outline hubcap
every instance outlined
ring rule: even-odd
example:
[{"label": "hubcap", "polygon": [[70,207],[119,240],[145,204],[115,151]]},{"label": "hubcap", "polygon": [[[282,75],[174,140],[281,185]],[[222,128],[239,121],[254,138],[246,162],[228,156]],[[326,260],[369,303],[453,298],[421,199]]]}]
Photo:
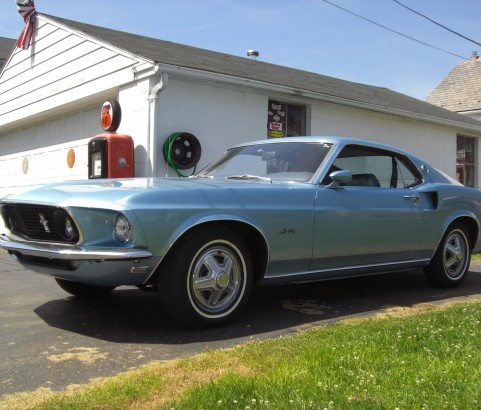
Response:
[{"label": "hubcap", "polygon": [[228,286],[230,282],[230,278],[228,273],[223,271],[216,276],[216,284],[219,289],[226,289]]},{"label": "hubcap", "polygon": [[216,315],[222,314],[227,311],[235,305],[238,299],[243,286],[243,279],[242,277],[243,267],[239,258],[233,250],[225,246],[217,245],[207,249],[197,258],[190,277],[190,291],[192,299],[197,308],[201,310],[203,314]]},{"label": "hubcap", "polygon": [[453,279],[458,277],[463,274],[466,265],[467,259],[467,243],[465,238],[463,234],[458,232],[453,232],[451,236],[447,240],[445,245],[444,258],[444,264],[447,274]]}]

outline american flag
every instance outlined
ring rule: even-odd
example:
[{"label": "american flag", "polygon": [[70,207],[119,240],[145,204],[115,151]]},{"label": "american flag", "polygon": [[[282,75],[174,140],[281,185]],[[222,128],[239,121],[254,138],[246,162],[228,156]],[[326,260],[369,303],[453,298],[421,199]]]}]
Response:
[{"label": "american flag", "polygon": [[22,49],[27,50],[31,44],[35,27],[35,18],[36,12],[34,2],[33,0],[16,0],[18,11],[24,20],[25,25],[19,38],[17,42],[17,47]]}]

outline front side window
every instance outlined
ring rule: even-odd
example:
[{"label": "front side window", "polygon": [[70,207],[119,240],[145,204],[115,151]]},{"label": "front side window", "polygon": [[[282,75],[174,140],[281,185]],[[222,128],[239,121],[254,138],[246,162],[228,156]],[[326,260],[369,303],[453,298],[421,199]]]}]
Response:
[{"label": "front side window", "polygon": [[274,138],[296,136],[305,135],[306,131],[306,106],[295,105],[277,101],[269,100],[268,105],[267,137]]},{"label": "front side window", "polygon": [[328,185],[331,181],[329,175],[331,172],[339,170],[347,170],[352,172],[352,181],[346,184],[348,186],[356,186],[384,188],[407,188],[415,186],[422,182],[422,177],[417,169],[408,158],[389,151],[355,145],[350,145],[343,149],[331,167],[323,183]]},{"label": "front side window", "polygon": [[457,141],[457,153],[456,174],[458,182],[459,182],[469,187],[475,187],[475,139],[473,138],[458,136]]}]

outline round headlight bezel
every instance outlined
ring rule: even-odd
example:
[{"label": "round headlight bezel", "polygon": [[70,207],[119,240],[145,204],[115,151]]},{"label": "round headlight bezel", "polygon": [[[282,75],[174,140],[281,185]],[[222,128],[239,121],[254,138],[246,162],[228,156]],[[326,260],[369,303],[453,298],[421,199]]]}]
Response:
[{"label": "round headlight bezel", "polygon": [[65,220],[64,232],[66,236],[69,240],[73,240],[76,234],[75,228],[71,219],[67,217]]},{"label": "round headlight bezel", "polygon": [[133,236],[132,226],[128,218],[124,214],[120,213],[115,217],[114,230],[114,236],[119,243],[126,244],[132,242]]},{"label": "round headlight bezel", "polygon": [[70,243],[74,243],[78,242],[79,238],[79,233],[76,225],[70,216],[65,210],[61,209],[57,209],[54,213],[55,225],[61,238],[65,241]]}]

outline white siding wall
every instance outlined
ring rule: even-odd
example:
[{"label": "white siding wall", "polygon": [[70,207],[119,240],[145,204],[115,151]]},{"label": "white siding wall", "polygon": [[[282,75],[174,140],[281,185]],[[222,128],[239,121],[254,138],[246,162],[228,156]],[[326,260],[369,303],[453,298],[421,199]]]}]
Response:
[{"label": "white siding wall", "polygon": [[[156,175],[173,176],[174,172],[165,164],[161,151],[165,140],[171,133],[181,131],[190,132],[197,136],[202,146],[202,156],[198,169],[215,159],[227,148],[231,145],[252,140],[266,138],[267,102],[270,96],[208,84],[171,78],[167,87],[160,95],[157,115],[160,123],[158,138],[159,143],[158,148],[160,155]],[[401,119],[395,116],[372,113],[367,111],[321,103],[311,102],[309,104],[309,111],[307,128],[310,135],[333,135],[367,139],[389,144],[406,150],[426,159],[431,164],[454,178],[456,174],[456,134],[454,129],[413,120]],[[291,103],[306,104],[301,99]],[[281,96],[274,97],[283,101]]]},{"label": "white siding wall", "polygon": [[122,121],[117,133],[130,135],[133,139],[135,148],[135,177],[148,176],[147,168],[149,161],[146,149],[148,145],[149,104],[148,99],[149,90],[155,84],[155,80],[147,78],[143,80],[137,81],[121,88],[119,94],[119,101],[122,111]]},{"label": "white siding wall", "polygon": [[[54,119],[23,128],[8,134],[0,135],[0,192],[0,196],[13,192],[20,187],[61,180],[79,179],[88,178],[88,169],[87,145],[90,138],[95,135],[101,133],[99,106],[78,111],[73,114]],[[75,161],[71,169],[67,164],[67,154],[71,148],[75,154]],[[28,169],[23,167],[28,164]]]},{"label": "white siding wall", "polygon": [[38,31],[34,45],[28,50],[16,49],[8,62],[0,80],[0,126],[11,125],[17,121],[51,110],[62,111],[64,105],[80,101],[134,80],[132,68],[135,64],[139,69],[142,65],[140,61],[128,56],[110,50],[93,41],[89,41],[67,30],[51,24],[40,15]]},{"label": "white siding wall", "polygon": [[239,143],[266,138],[268,96],[199,82],[183,81],[170,77],[167,87],[159,95],[157,116],[159,121],[158,142],[158,163],[156,175],[163,176],[172,176],[176,174],[165,163],[162,152],[163,143],[173,132],[190,132],[198,138],[202,148],[202,157],[196,169],[200,169],[216,158],[229,147]]},{"label": "white siding wall", "polygon": [[[266,138],[267,108],[268,95],[214,86],[209,84],[170,79],[167,87],[159,96],[158,116],[160,124],[158,138],[159,159],[156,174],[163,176],[172,176],[176,174],[165,164],[161,151],[164,142],[171,133],[181,131],[190,132],[197,136],[202,146],[202,156],[198,169],[215,159],[227,148],[235,144],[252,140]],[[344,136],[371,140],[392,145],[411,152],[425,159],[434,166],[454,177],[456,173],[456,133],[452,129],[412,120],[400,119],[398,117],[310,101],[307,129],[310,135],[327,135]],[[290,101],[297,104],[307,104],[301,100]],[[276,96],[280,101],[282,97]]]},{"label": "white siding wall", "polygon": [[[62,179],[78,179],[87,177],[87,142],[93,136],[103,132],[100,126],[100,109],[102,102],[111,97],[117,97],[119,87],[135,81],[132,66],[139,72],[151,68],[151,64],[120,52],[106,48],[96,41],[87,39],[70,30],[50,23],[46,17],[40,16],[35,42],[29,50],[16,49],[7,63],[0,79],[0,195],[11,192],[19,187]],[[126,91],[121,101],[127,111],[131,109],[128,102],[132,101],[128,86],[124,86]],[[75,163],[71,169],[67,163],[67,154],[71,148],[75,153]],[[146,124],[145,120],[129,122],[127,114],[127,126],[133,123]]]}]

